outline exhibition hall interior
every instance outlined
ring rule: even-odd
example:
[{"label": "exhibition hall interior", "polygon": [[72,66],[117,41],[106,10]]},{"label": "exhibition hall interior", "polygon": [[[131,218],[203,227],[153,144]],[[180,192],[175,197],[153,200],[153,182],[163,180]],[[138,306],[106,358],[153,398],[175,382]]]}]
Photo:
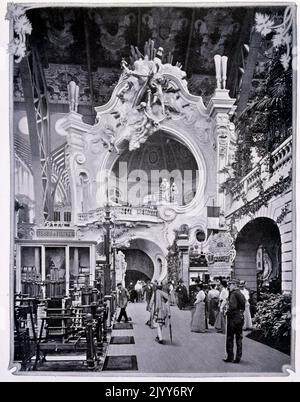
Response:
[{"label": "exhibition hall interior", "polygon": [[[7,12],[12,34],[9,49],[12,63],[11,96],[13,107],[10,137],[13,174],[11,205],[13,213],[11,269],[11,363],[19,373],[95,373],[99,376],[162,376],[234,373],[280,373],[293,362],[293,326],[291,314],[294,297],[293,230],[293,107],[294,54],[293,39],[295,10],[292,6],[174,7],[28,6],[10,3]],[[233,283],[244,296],[243,356],[239,364],[226,364],[223,359],[226,350],[228,290]]]}]

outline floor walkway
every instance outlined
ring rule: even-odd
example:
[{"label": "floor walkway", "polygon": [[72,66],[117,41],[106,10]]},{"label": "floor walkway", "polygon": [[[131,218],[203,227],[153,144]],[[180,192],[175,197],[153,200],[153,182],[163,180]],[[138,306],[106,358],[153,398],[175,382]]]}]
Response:
[{"label": "floor walkway", "polygon": [[177,373],[184,377],[184,373],[191,377],[197,377],[197,373],[201,374],[222,373],[282,373],[282,366],[290,363],[290,357],[274,349],[244,337],[243,342],[243,361],[239,364],[223,363],[225,336],[211,329],[208,333],[192,333],[190,330],[191,312],[186,310],[180,310],[175,306],[171,306],[173,334],[173,344],[170,343],[168,327],[164,327],[164,337],[166,341],[164,345],[155,342],[156,330],[145,325],[149,315],[145,308],[145,303],[130,304],[127,309],[128,316],[132,318],[133,329],[112,330],[112,336],[133,336],[135,344],[110,344],[108,350],[108,356],[129,355],[135,355],[137,359],[138,371],[124,371],[102,372],[102,374],[113,376],[136,376],[141,374],[162,376],[168,373],[174,377]]}]

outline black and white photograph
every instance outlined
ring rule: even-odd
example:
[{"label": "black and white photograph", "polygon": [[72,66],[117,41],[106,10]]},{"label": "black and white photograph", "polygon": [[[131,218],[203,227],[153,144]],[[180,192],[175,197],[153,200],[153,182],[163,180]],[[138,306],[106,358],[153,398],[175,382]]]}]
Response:
[{"label": "black and white photograph", "polygon": [[30,2],[6,2],[2,21],[10,35],[3,56],[8,69],[3,73],[10,91],[6,103],[9,126],[1,135],[8,145],[6,153],[8,164],[0,173],[9,183],[6,201],[9,206],[9,227],[5,233],[8,257],[0,269],[6,272],[1,310],[7,319],[5,347],[10,359],[4,364],[11,381],[18,378],[88,377],[97,381],[131,379],[179,379],[269,377],[285,379],[295,373],[297,312],[296,259],[296,198],[297,4],[290,2],[211,2],[169,3]]}]

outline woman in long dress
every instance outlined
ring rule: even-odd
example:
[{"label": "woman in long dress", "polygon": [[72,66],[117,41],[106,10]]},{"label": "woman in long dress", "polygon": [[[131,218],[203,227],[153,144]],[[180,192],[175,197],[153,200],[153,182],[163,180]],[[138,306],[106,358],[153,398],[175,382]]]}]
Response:
[{"label": "woman in long dress", "polygon": [[205,306],[205,302],[206,296],[204,291],[203,290],[203,285],[198,283],[197,288],[198,291],[194,305],[195,303],[195,308],[192,312],[192,316],[191,329],[192,332],[197,332],[202,333],[206,332],[206,321]]},{"label": "woman in long dress", "polygon": [[170,299],[170,305],[175,305],[176,303],[175,293],[175,289],[173,284],[171,280],[168,285],[169,285],[168,288]]},{"label": "woman in long dress", "polygon": [[216,318],[215,324],[215,328],[218,332],[225,333],[225,308],[229,294],[227,287],[227,281],[223,280],[220,287],[221,289],[219,299],[219,311]]},{"label": "woman in long dress", "polygon": [[240,281],[240,286],[239,284],[240,289],[240,291],[244,296],[246,301],[245,306],[244,317],[244,321],[243,330],[251,330],[253,326],[252,324],[252,320],[250,310],[250,301],[249,303],[250,296],[249,292],[245,287],[245,281]]},{"label": "woman in long dress", "polygon": [[207,300],[208,302],[208,308],[209,324],[212,326],[216,325],[215,324],[216,318],[219,311],[219,292],[216,288],[216,284],[212,282],[211,287],[211,288],[208,292]]}]

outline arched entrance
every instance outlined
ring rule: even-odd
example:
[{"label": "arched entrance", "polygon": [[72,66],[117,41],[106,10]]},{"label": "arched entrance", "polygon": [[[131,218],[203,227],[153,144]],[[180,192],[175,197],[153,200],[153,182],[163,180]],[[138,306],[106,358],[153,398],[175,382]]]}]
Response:
[{"label": "arched entrance", "polygon": [[155,281],[153,280],[163,281],[167,275],[167,267],[165,255],[161,247],[156,243],[145,238],[137,238],[131,240],[129,248],[123,248],[121,253],[124,253],[127,266],[126,269],[125,280],[126,286],[130,278],[135,284],[137,280],[142,280],[146,281],[148,280]]},{"label": "arched entrance", "polygon": [[272,220],[268,218],[257,218],[245,225],[239,233],[236,240],[236,256],[234,266],[234,272],[236,277],[247,282],[247,287],[252,290],[256,291],[262,287],[268,288],[274,291],[281,291],[281,241],[279,229],[276,223]]},{"label": "arched entrance", "polygon": [[134,285],[138,280],[142,280],[146,282],[152,279],[154,272],[154,265],[150,257],[144,252],[138,249],[126,249],[121,251],[125,254],[125,258],[127,265],[125,280],[125,285],[127,288],[131,281]]}]

